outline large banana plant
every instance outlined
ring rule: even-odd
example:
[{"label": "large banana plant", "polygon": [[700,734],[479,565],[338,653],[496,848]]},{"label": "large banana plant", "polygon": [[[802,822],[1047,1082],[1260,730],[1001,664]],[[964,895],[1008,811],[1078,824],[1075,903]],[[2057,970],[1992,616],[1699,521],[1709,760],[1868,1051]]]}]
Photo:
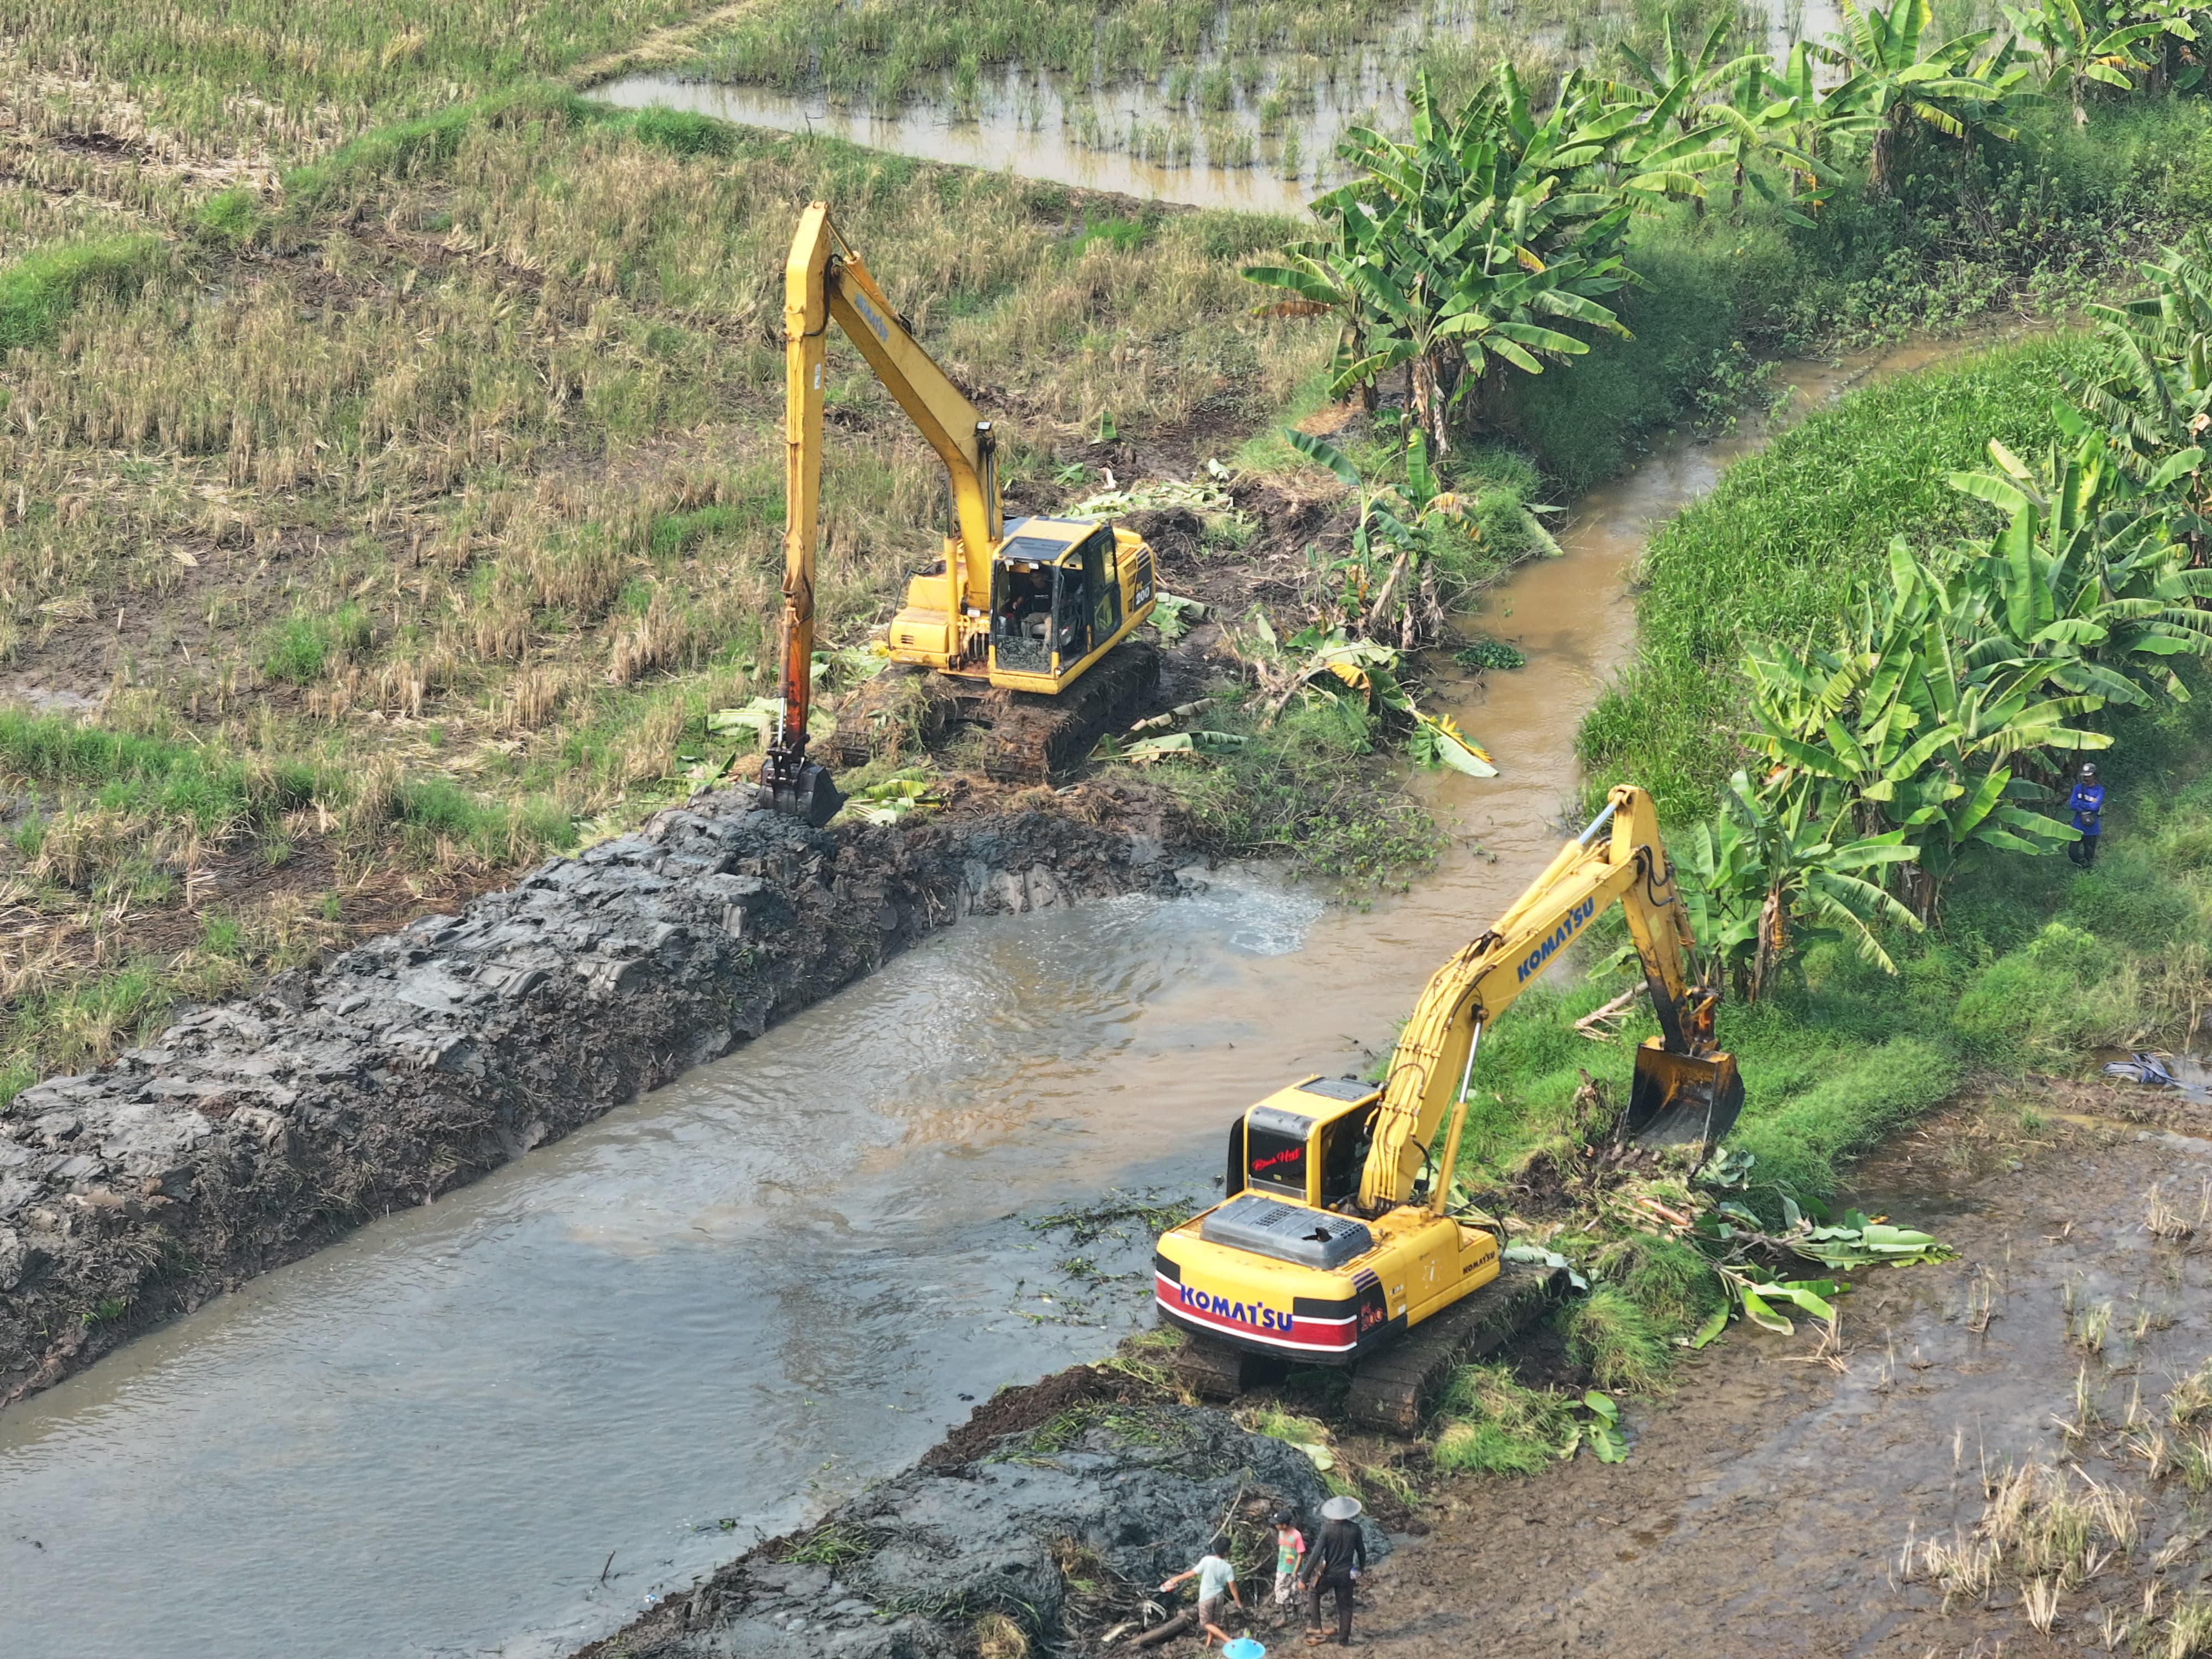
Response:
[{"label": "large banana plant", "polygon": [[1733,775],[1715,822],[1697,827],[1682,848],[1677,872],[1701,954],[1727,968],[1737,993],[1754,1003],[1771,994],[1790,949],[1809,937],[1808,929],[1846,939],[1864,958],[1894,972],[1879,930],[1885,924],[1917,927],[1920,921],[1875,878],[1889,868],[1910,864],[1917,855],[1901,830],[1857,834],[1837,791],[1822,788],[1803,775],[1786,775],[1759,789],[1740,770]]},{"label": "large banana plant", "polygon": [[[1650,60],[1625,44],[1618,49],[1630,72],[1602,83],[1602,97],[1614,110],[1638,110],[1637,148],[1648,155],[1674,141],[1693,140],[1693,147],[1677,153],[1685,158],[1711,148],[1723,125],[1717,93],[1747,76],[1756,80],[1764,76],[1771,60],[1759,52],[1723,57],[1734,20],[1727,17],[1715,22],[1695,52],[1689,52],[1678,33],[1676,15],[1670,9],[1663,19],[1662,50]],[[1703,191],[1688,191],[1696,214],[1702,217],[1706,200]],[[1741,195],[1741,171],[1735,190]]]},{"label": "large banana plant", "polygon": [[2062,407],[2059,419],[2071,439],[2101,444],[2126,477],[2155,502],[2199,563],[2212,553],[2212,469],[2208,469],[2205,435],[2212,428],[2212,255],[2202,240],[2188,246],[2167,248],[2158,260],[2140,265],[2145,289],[2139,297],[2119,305],[2093,304],[2088,307],[2106,349],[2100,370],[2087,377],[2063,376],[2067,390],[2080,409],[2079,419]]},{"label": "large banana plant", "polygon": [[2179,16],[2112,27],[2098,11],[2084,6],[2080,0],[2039,0],[2036,8],[2028,11],[2007,4],[2002,9],[2021,46],[2040,56],[2045,70],[2045,93],[2056,95],[2062,88],[2069,98],[2076,125],[2087,124],[2086,100],[2093,86],[2101,84],[2131,91],[2134,75],[2148,73],[2153,63],[2138,50],[2142,44],[2173,29],[2193,40],[2193,29]]},{"label": "large banana plant", "polygon": [[1840,0],[1846,27],[1840,47],[1825,54],[1844,69],[1848,77],[1825,99],[1842,129],[1861,134],[1869,141],[1868,188],[1875,196],[1892,191],[1898,169],[1919,134],[1930,131],[1971,144],[1982,134],[2010,143],[2019,130],[2008,118],[2022,101],[2027,68],[2012,63],[2008,41],[1984,57],[1978,56],[1996,39],[1996,30],[1976,31],[1942,42],[1930,38],[1933,19],[1929,0],[1898,0],[1889,9]]},{"label": "large banana plant", "polygon": [[[1773,76],[1764,56],[1741,59],[1726,98],[1706,106],[1717,131],[1717,145],[1731,166],[1730,213],[1739,212],[1747,185],[1768,202],[1775,201],[1775,191],[1753,165],[1763,156],[1780,160],[1792,184],[1791,198],[1817,204],[1836,176],[1819,158],[1819,94],[1813,85],[1807,48],[1802,41],[1793,47],[1790,68],[1802,85]],[[1813,222],[1793,206],[1784,205],[1782,211],[1794,222],[1808,227]]]},{"label": "large banana plant", "polygon": [[2071,830],[2031,808],[2045,793],[2032,780],[2016,775],[2014,763],[2044,750],[2107,748],[2111,738],[2068,723],[2103,706],[2095,694],[2050,694],[2052,663],[1979,649],[1987,641],[1971,574],[1939,572],[1898,544],[1893,545],[1888,588],[1867,596],[1832,648],[1752,652],[1747,662],[1757,728],[1747,740],[1776,763],[1778,781],[1798,773],[1836,789],[1865,834],[1899,830],[1917,853],[1915,868],[1903,872],[1907,902],[1921,920],[1933,918],[1945,884],[1972,857],[1992,850],[2045,851],[2074,837]]},{"label": "large banana plant", "polygon": [[2123,704],[2148,705],[2159,690],[2183,702],[2190,696],[2171,661],[2179,656],[2212,657],[2212,615],[2199,602],[2212,598],[2212,569],[2191,568],[2188,550],[2173,541],[2166,516],[2144,508],[2148,497],[2093,441],[2069,452],[2053,443],[2039,472],[1993,440],[1988,447],[1996,471],[1952,474],[1952,485],[2009,512],[2008,526],[1983,550],[1961,555],[1972,605],[1966,626],[1982,635],[1972,648],[1981,660],[2045,668],[2046,685]]},{"label": "large banana plant", "polygon": [[1335,219],[1343,246],[1358,251],[1336,268],[1370,322],[1368,354],[1339,370],[1335,396],[1401,366],[1409,370],[1415,417],[1437,456],[1450,451],[1449,410],[1460,398],[1505,368],[1539,374],[1542,358],[1582,355],[1588,343],[1558,324],[1626,334],[1604,299],[1632,280],[1620,257],[1632,207],[1627,189],[1667,189],[1664,151],[1646,153],[1659,163],[1615,185],[1599,176],[1597,163],[1617,151],[1637,112],[1609,121],[1588,88],[1569,76],[1559,100],[1540,122],[1509,64],[1455,116],[1440,114],[1425,75],[1413,90],[1411,139],[1399,143],[1366,127],[1350,128],[1338,147],[1360,175],[1315,202],[1316,213]]}]

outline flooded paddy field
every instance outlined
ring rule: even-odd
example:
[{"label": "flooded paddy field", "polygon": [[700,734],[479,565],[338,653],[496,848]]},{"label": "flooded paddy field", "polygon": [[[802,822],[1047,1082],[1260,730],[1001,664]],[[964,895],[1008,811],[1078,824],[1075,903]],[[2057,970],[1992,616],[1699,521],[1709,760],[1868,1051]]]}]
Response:
[{"label": "flooded paddy field", "polygon": [[[1120,15],[1059,31],[930,15],[927,27],[871,27],[865,6],[770,9],[700,36],[683,63],[623,73],[588,88],[591,95],[626,108],[672,107],[760,128],[829,135],[896,154],[1200,207],[1301,214],[1312,195],[1344,179],[1335,145],[1354,126],[1401,134],[1411,118],[1410,90],[1425,74],[1449,107],[1501,60],[1512,60],[1533,85],[1544,85],[1577,63],[1606,64],[1616,42],[1650,45],[1656,17],[1635,6],[1510,5],[1491,0],[1432,0],[1413,9],[1355,8],[1294,19],[1271,7],[1224,7],[1148,23]],[[1821,41],[1843,24],[1833,0],[1770,0],[1744,19],[1750,43],[1783,59],[1797,40]],[[1685,10],[1685,28],[1710,27]]]}]

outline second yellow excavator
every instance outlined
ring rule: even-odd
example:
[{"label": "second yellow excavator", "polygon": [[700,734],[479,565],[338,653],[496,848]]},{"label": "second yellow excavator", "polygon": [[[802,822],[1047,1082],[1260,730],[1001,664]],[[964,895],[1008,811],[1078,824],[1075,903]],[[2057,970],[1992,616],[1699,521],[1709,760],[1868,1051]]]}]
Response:
[{"label": "second yellow excavator", "polygon": [[[762,778],[775,806],[822,825],[843,801],[823,766],[807,757],[827,328],[834,318],[946,467],[949,510],[940,562],[913,574],[885,640],[892,662],[949,677],[952,690],[934,699],[933,728],[952,717],[988,729],[984,769],[994,775],[1039,780],[1085,754],[1111,720],[1133,710],[1158,683],[1158,654],[1129,639],[1154,610],[1156,579],[1152,550],[1132,531],[1088,520],[1003,517],[994,428],[921,347],[851,246],[834,229],[826,203],[814,202],[802,214],[786,266],[787,474],[781,719]],[[867,757],[867,708],[841,717],[841,751],[848,762]]]},{"label": "second yellow excavator", "polygon": [[1465,1095],[1480,1035],[1611,902],[1621,902],[1662,1034],[1638,1048],[1623,1132],[1641,1144],[1711,1148],[1734,1125],[1743,1095],[1733,1056],[1713,1047],[1714,993],[1691,983],[1691,938],[1647,793],[1621,785],[1595,821],[1559,854],[1506,913],[1431,978],[1403,1030],[1382,1084],[1310,1078],[1267,1096],[1231,1125],[1225,1200],[1162,1235],[1156,1249],[1156,1300],[1162,1320],[1187,1332],[1185,1375],[1210,1392],[1234,1393],[1248,1377],[1247,1358],[1359,1367],[1347,1406],[1355,1419],[1376,1427],[1414,1427],[1426,1393],[1501,1310],[1479,1308],[1475,1297],[1500,1276],[1499,1240],[1489,1230],[1455,1219],[1448,1209],[1466,1116]]}]

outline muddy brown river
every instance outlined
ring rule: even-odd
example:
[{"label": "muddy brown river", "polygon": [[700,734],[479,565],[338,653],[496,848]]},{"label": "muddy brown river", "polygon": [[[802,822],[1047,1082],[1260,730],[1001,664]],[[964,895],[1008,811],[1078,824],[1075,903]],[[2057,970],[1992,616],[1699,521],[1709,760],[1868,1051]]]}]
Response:
[{"label": "muddy brown river", "polygon": [[[1103,1286],[1059,1269],[1068,1247],[1025,1222],[1114,1187],[1201,1194],[1229,1117],[1287,1079],[1363,1067],[1434,967],[1510,900],[1554,851],[1575,789],[1575,728],[1633,636],[1627,573],[1652,524],[1707,489],[1752,439],[1669,445],[1570,514],[1559,558],[1524,570],[1492,592],[1476,624],[1520,643],[1528,665],[1456,685],[1440,697],[1498,759],[1499,779],[1425,781],[1453,845],[1410,892],[1359,912],[1229,871],[1196,898],[1120,900],[1067,913],[963,924],[744,1048],[428,1208],[378,1220],[312,1259],[268,1274],[0,1416],[0,1654],[230,1658],[558,1653],[617,1628],[652,1596],[915,1456],[983,1395],[1105,1351],[1145,1310],[1142,1230],[1085,1249],[1097,1270],[1131,1276]],[[1927,362],[1917,349],[1844,367],[1785,366],[1800,410],[1861,380]]]}]

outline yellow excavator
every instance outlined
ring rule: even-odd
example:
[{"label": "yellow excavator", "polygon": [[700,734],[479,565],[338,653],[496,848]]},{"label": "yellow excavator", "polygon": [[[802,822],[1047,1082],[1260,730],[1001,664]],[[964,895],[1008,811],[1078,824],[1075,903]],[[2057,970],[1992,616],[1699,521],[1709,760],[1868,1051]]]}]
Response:
[{"label": "yellow excavator", "polygon": [[1265,1361],[1358,1366],[1348,1405],[1354,1419],[1375,1427],[1414,1428],[1429,1394],[1451,1364],[1490,1346],[1542,1295],[1542,1273],[1524,1273],[1501,1285],[1498,1237],[1454,1218],[1449,1206],[1466,1115],[1465,1093],[1480,1035],[1612,902],[1621,902],[1662,1034],[1638,1047],[1623,1132],[1640,1145],[1709,1149],[1733,1127],[1743,1097],[1733,1056],[1713,1047],[1714,992],[1692,983],[1692,941],[1648,793],[1621,785],[1595,822],[1562,851],[1505,914],[1431,977],[1401,1034],[1382,1084],[1312,1078],[1267,1096],[1231,1125],[1224,1200],[1162,1235],[1156,1249],[1156,1300],[1163,1321],[1188,1333],[1182,1371],[1206,1392],[1232,1395],[1265,1374]]},{"label": "yellow excavator", "polygon": [[[802,214],[786,265],[787,473],[781,717],[765,762],[762,784],[777,809],[824,824],[843,800],[823,766],[807,757],[827,327],[833,318],[940,459],[947,471],[949,514],[939,564],[913,574],[886,638],[891,662],[951,678],[927,718],[933,730],[954,719],[991,728],[984,766],[995,775],[1039,778],[1086,754],[1109,722],[1157,686],[1158,653],[1123,643],[1152,614],[1156,582],[1152,551],[1133,532],[1091,520],[1004,517],[996,465],[997,431],[923,349],[830,219],[827,204],[814,202]],[[877,709],[849,707],[839,722],[842,759],[866,759],[871,713],[887,714],[896,699],[872,685]]]}]

